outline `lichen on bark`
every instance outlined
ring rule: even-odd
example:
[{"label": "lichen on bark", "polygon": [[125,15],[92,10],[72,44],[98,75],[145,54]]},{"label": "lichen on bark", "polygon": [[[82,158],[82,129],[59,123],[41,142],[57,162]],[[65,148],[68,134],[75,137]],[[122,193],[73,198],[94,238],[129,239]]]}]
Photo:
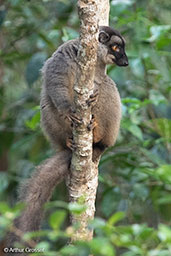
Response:
[{"label": "lichen on bark", "polygon": [[71,214],[71,224],[79,223],[79,227],[73,235],[71,240],[90,240],[93,236],[93,231],[88,229],[88,222],[94,218],[96,193],[98,182],[98,161],[95,163],[92,162],[92,151],[93,137],[92,132],[87,129],[92,117],[91,112],[91,107],[86,103],[90,96],[93,92],[95,67],[97,57],[98,37],[98,28],[102,7],[98,8],[101,4],[105,8],[104,4],[106,0],[102,3],[102,0],[78,0],[78,12],[80,19],[80,41],[78,53],[78,66],[74,90],[76,111],[76,115],[83,120],[82,124],[73,127],[73,139],[77,149],[73,152],[70,171],[67,182],[69,193],[69,201],[73,203],[75,202],[79,202],[80,198],[84,198],[84,202],[86,206],[86,210],[80,215]]}]

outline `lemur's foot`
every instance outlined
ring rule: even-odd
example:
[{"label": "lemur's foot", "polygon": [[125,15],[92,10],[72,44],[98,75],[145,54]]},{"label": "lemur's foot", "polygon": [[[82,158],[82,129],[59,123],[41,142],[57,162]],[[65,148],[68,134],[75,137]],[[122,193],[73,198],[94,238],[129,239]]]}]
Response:
[{"label": "lemur's foot", "polygon": [[95,119],[94,115],[92,115],[92,118],[88,126],[87,127],[88,131],[92,131],[97,125],[97,123]]},{"label": "lemur's foot", "polygon": [[99,93],[98,89],[95,89],[93,93],[94,94],[91,94],[89,99],[88,99],[86,103],[89,105],[87,106],[94,106],[96,104],[98,97]]},{"label": "lemur's foot", "polygon": [[76,146],[74,142],[72,137],[68,138],[67,137],[66,144],[69,149],[71,149],[71,151],[74,151],[76,148]]},{"label": "lemur's foot", "polygon": [[67,114],[67,119],[68,117],[69,121],[71,121],[71,123],[72,127],[74,123],[76,126],[77,126],[82,124],[83,122],[82,118],[81,118],[76,115],[76,111],[72,109],[71,109],[68,115]]}]

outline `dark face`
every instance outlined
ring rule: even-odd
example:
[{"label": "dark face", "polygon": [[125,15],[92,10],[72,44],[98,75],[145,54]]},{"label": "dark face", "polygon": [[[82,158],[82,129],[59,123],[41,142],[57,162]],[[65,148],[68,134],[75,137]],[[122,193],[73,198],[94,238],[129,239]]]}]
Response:
[{"label": "dark face", "polygon": [[116,42],[114,41],[113,43],[109,45],[109,53],[113,55],[114,55],[113,62],[117,64],[119,66],[128,66],[128,58],[125,52],[125,46],[124,41],[121,43]]},{"label": "dark face", "polygon": [[128,58],[125,52],[125,41],[124,39],[117,30],[115,30],[109,27],[101,27],[100,30],[99,37],[99,41],[103,44],[107,46],[108,50],[108,53],[111,57],[113,54],[112,62],[119,66],[128,66]]}]

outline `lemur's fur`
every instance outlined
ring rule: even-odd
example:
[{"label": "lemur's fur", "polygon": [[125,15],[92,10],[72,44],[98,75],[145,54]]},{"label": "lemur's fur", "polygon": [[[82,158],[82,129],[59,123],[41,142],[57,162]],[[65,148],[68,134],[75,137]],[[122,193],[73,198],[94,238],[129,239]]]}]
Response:
[{"label": "lemur's fur", "polygon": [[[41,100],[41,107],[42,125],[44,130],[50,141],[58,150],[56,155],[46,161],[43,165],[39,166],[37,170],[24,186],[21,190],[21,201],[26,202],[26,207],[21,216],[17,219],[15,224],[17,228],[23,232],[38,230],[41,222],[44,203],[49,200],[56,185],[64,178],[68,171],[72,152],[67,145],[68,138],[72,137],[72,127],[71,123],[74,107],[73,92],[73,88],[76,75],[77,65],[77,54],[80,40],[76,39],[67,42],[60,46],[54,54],[46,62],[43,69],[43,74],[44,82],[42,87]],[[119,32],[110,27],[102,26],[99,32],[99,42],[97,54],[97,59],[94,83],[95,91],[98,91],[97,102],[92,108],[92,113],[95,119],[96,125],[93,131],[93,160],[100,156],[107,147],[114,145],[119,131],[121,116],[121,104],[119,94],[115,84],[110,77],[106,76],[106,64],[115,64],[119,66],[128,66],[128,60],[125,51],[125,41]],[[20,238],[13,234],[8,243],[10,247],[14,242],[20,240]]]}]

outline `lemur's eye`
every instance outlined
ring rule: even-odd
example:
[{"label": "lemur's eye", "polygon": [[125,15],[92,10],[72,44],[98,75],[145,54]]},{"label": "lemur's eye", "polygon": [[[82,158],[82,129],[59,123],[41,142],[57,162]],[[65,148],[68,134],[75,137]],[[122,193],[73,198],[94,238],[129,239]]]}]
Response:
[{"label": "lemur's eye", "polygon": [[113,47],[112,45],[112,49],[117,52],[121,51],[120,50],[118,46],[117,45],[114,45]]}]

